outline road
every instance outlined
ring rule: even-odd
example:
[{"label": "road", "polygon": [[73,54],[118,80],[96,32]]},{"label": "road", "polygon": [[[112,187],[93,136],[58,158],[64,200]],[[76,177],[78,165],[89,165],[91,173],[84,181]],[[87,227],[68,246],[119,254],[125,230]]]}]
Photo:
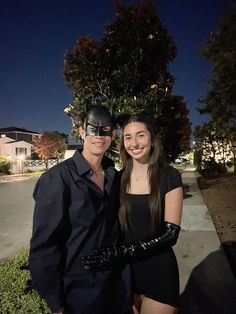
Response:
[{"label": "road", "polygon": [[25,247],[29,245],[29,241],[31,237],[32,231],[32,221],[33,215],[34,201],[32,195],[35,184],[38,178],[29,178],[26,180],[19,180],[12,182],[0,183],[0,260],[11,256],[15,254],[21,247]]}]

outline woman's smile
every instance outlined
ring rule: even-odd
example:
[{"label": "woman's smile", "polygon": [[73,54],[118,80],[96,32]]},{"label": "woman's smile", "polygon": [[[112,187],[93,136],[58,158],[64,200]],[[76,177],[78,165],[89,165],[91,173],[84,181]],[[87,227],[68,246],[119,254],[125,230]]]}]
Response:
[{"label": "woman's smile", "polygon": [[128,154],[136,160],[143,163],[144,162],[148,162],[150,156],[151,146],[151,136],[144,123],[138,122],[133,122],[129,124],[124,128],[124,145],[126,150]]}]

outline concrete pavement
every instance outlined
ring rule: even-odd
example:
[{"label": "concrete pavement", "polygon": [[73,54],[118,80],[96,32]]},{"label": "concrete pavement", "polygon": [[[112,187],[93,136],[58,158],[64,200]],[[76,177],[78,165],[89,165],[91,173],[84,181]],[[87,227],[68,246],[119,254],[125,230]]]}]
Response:
[{"label": "concrete pavement", "polygon": [[177,257],[180,271],[181,291],[181,314],[231,314],[236,313],[236,281],[233,275],[227,259],[224,253],[209,212],[203,200],[197,181],[195,169],[192,165],[188,165],[182,173],[183,182],[189,186],[189,190],[184,201],[182,224],[182,228],[178,242],[174,249]]},{"label": "concrete pavement", "polygon": [[32,233],[32,225],[34,202],[32,195],[35,184],[36,184],[37,178],[26,177],[28,179],[20,180],[18,176],[16,181],[12,176],[1,182],[0,178],[0,260],[4,259],[16,254],[20,248],[28,246]]},{"label": "concrete pavement", "polygon": [[13,174],[11,175],[0,175],[0,183],[3,183],[12,182],[26,180],[31,178],[31,177],[29,174],[28,176],[20,174]]}]

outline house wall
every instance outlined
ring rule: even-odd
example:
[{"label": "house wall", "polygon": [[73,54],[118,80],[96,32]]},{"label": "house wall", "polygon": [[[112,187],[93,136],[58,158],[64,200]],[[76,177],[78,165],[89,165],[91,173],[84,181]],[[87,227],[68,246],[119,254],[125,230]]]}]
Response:
[{"label": "house wall", "polygon": [[22,158],[24,159],[28,157],[31,157],[31,149],[32,145],[24,141],[17,141],[19,142],[8,143],[4,144],[7,146],[9,145],[10,154],[12,159],[17,159]]},{"label": "house wall", "polygon": [[11,153],[9,149],[10,149],[9,146],[8,147],[5,143],[12,141],[12,139],[8,137],[0,137],[0,155],[3,156],[10,156],[10,152]]},{"label": "house wall", "polygon": [[0,155],[10,157],[12,160],[21,158],[22,157],[26,158],[31,156],[31,152],[32,146],[30,143],[23,141],[19,141],[15,142],[11,140],[13,139],[6,137],[2,138],[0,138]]},{"label": "house wall", "polygon": [[65,152],[64,159],[67,159],[73,156],[76,150],[66,150]]}]

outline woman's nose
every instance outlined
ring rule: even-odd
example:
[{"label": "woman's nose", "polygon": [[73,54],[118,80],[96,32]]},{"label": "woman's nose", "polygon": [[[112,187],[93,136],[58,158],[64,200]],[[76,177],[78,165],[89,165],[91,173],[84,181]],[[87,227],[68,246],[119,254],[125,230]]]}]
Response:
[{"label": "woman's nose", "polygon": [[135,147],[136,146],[138,145],[138,142],[136,137],[133,137],[131,140],[131,145]]}]

